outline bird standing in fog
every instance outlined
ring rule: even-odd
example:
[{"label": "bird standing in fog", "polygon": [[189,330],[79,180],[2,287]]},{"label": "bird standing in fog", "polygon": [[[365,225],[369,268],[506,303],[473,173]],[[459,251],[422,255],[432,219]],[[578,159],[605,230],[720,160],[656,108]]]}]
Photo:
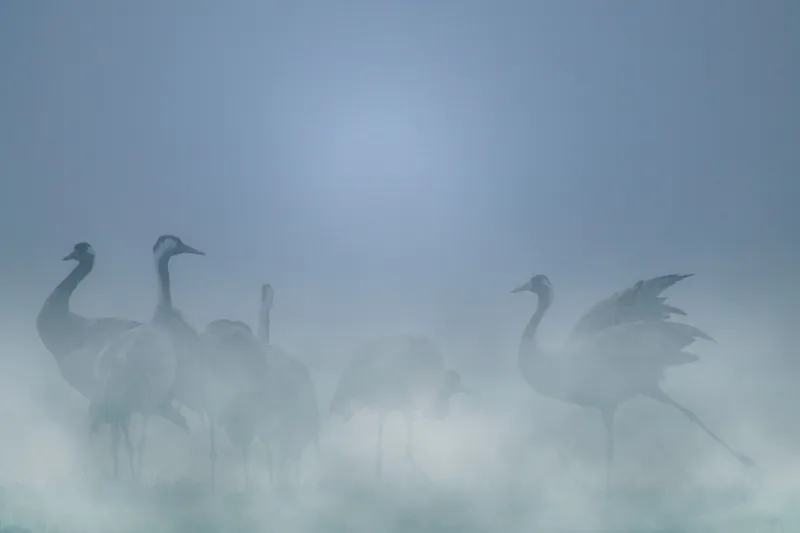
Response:
[{"label": "bird standing in fog", "polygon": [[[188,246],[175,236],[163,235],[157,240],[153,248],[153,254],[158,284],[158,300],[153,317],[150,322],[133,328],[116,338],[104,348],[97,360],[96,375],[105,385],[93,400],[91,408],[95,424],[100,420],[105,419],[118,427],[117,433],[122,432],[129,447],[128,422],[132,413],[139,412],[145,417],[141,438],[138,448],[140,472],[145,439],[147,422],[152,414],[162,413],[177,425],[188,430],[187,422],[172,404],[173,395],[178,389],[182,361],[186,358],[186,344],[187,331],[194,333],[172,304],[169,269],[169,262],[172,257],[181,254],[205,255],[200,251]],[[193,352],[189,357],[198,357]]]},{"label": "bird standing in fog", "polygon": [[250,446],[255,438],[256,426],[261,413],[262,396],[266,393],[264,386],[267,380],[267,364],[262,348],[248,325],[242,322],[224,319],[219,319],[208,324],[202,338],[208,352],[211,377],[209,405],[213,412],[212,423],[216,422],[224,427],[229,438],[241,451],[243,465],[245,488],[249,485],[248,467]]},{"label": "bird standing in fog", "polygon": [[672,315],[687,315],[681,310],[666,304],[666,298],[659,296],[664,290],[691,275],[668,275],[640,281],[631,287],[615,294],[592,307],[577,323],[566,347],[559,353],[547,353],[536,342],[537,328],[553,301],[553,288],[547,276],[537,275],[511,292],[532,292],[538,296],[537,308],[523,333],[518,356],[518,365],[524,379],[536,391],[542,395],[585,407],[597,408],[602,416],[607,435],[606,492],[608,497],[614,453],[613,423],[617,406],[640,394],[677,409],[729,452],[743,465],[753,466],[752,459],[733,449],[708,428],[694,413],[671,398],[659,385],[668,367],[695,362],[699,357],[683,350],[697,339],[713,340],[706,334],[693,326],[669,320]]},{"label": "bird standing in fog", "polygon": [[269,449],[271,478],[274,465],[273,455],[277,454],[278,459],[276,469],[279,475],[287,474],[287,468],[291,469],[296,479],[298,475],[299,465],[306,448],[313,443],[317,443],[319,428],[319,414],[316,391],[308,370],[305,364],[289,352],[271,343],[271,312],[274,296],[273,288],[268,284],[263,284],[261,292],[261,304],[259,316],[259,339],[263,347],[269,368],[269,379],[266,400],[265,411],[259,422],[258,431],[259,438]]},{"label": "bird standing in fog", "polygon": [[[37,318],[37,331],[45,347],[53,354],[63,377],[68,383],[90,401],[94,400],[102,390],[105,384],[96,374],[98,359],[102,353],[108,353],[108,347],[116,338],[141,325],[137,321],[113,317],[96,319],[90,319],[77,315],[70,310],[70,297],[78,285],[92,271],[95,261],[95,251],[86,241],[75,244],[73,251],[62,260],[77,260],[77,265],[47,298]],[[120,427],[116,420],[111,423],[112,437],[112,455],[116,469]],[[95,405],[90,407],[90,417],[95,430],[97,429],[97,413]],[[158,411],[158,414],[173,421],[171,413]]]},{"label": "bird standing in fog", "polygon": [[62,375],[68,383],[86,397],[91,398],[98,385],[95,379],[94,371],[97,355],[107,343],[122,333],[140,325],[137,321],[119,318],[88,319],[72,312],[70,308],[70,297],[79,284],[91,273],[95,262],[95,251],[86,241],[75,245],[73,251],[62,260],[66,261],[73,260],[78,263],[61,283],[56,287],[46,300],[37,318],[37,330],[44,345],[54,356]]},{"label": "bird standing in fog", "polygon": [[438,420],[444,419],[449,413],[449,400],[456,392],[470,393],[462,384],[459,373],[445,368],[444,356],[433,341],[423,336],[400,336],[381,339],[367,344],[357,351],[343,373],[331,403],[330,412],[341,415],[346,423],[360,408],[369,407],[378,411],[378,436],[375,467],[376,478],[380,479],[382,474],[382,438],[385,419],[388,412],[395,410],[404,413],[407,429],[406,460],[414,464],[413,449],[413,425],[416,412],[421,412],[423,416]]}]

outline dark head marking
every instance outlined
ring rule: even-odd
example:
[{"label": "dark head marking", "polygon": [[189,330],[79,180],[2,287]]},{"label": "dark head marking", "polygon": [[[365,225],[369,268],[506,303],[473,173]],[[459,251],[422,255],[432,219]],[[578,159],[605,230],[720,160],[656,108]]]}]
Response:
[{"label": "dark head marking", "polygon": [[173,243],[176,245],[182,242],[180,238],[174,235],[168,234],[164,234],[159,237],[153,247],[153,252],[162,247],[168,245],[174,245],[170,243]]},{"label": "dark head marking", "polygon": [[158,238],[153,248],[154,255],[161,257],[169,257],[180,254],[206,255],[204,253],[192,247],[187,245],[177,236],[169,234],[164,234]]},{"label": "dark head marking", "polygon": [[65,260],[75,260],[80,261],[88,259],[94,258],[95,254],[91,246],[86,242],[80,242],[74,245],[73,252],[62,259]]}]

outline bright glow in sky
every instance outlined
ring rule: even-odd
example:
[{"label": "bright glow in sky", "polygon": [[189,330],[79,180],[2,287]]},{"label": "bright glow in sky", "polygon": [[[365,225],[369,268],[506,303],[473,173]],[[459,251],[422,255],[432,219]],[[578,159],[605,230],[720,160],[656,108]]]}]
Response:
[{"label": "bright glow in sky", "polygon": [[347,77],[333,86],[317,104],[317,112],[306,148],[307,161],[315,161],[297,189],[306,192],[314,207],[310,211],[342,248],[375,245],[380,255],[380,243],[390,241],[393,250],[423,249],[432,247],[435,241],[463,227],[470,206],[469,189],[464,182],[464,136],[460,133],[457,106],[446,97],[458,90],[458,81],[440,74],[443,69],[425,68],[414,70],[414,74],[381,69],[382,75],[358,75],[370,71],[370,64],[351,66]]},{"label": "bright glow in sky", "polygon": [[[401,182],[414,181],[421,177],[429,178],[434,171],[441,171],[442,164],[448,157],[446,129],[447,125],[442,122],[441,112],[444,102],[431,102],[431,106],[408,94],[406,87],[369,87],[364,93],[334,104],[323,132],[327,142],[322,155],[324,161],[335,169],[355,169],[362,168],[374,173],[364,177],[384,185],[390,180]],[[402,169],[396,164],[403,161],[406,165]]]}]

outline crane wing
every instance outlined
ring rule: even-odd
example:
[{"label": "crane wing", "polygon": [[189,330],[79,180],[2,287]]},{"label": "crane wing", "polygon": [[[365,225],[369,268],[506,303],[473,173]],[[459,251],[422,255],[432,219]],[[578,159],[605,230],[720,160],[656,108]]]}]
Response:
[{"label": "crane wing", "polygon": [[561,381],[555,384],[571,401],[583,405],[592,406],[614,398],[621,400],[640,393],[643,389],[656,384],[662,377],[668,367],[690,363],[697,360],[697,356],[684,350],[697,339],[709,339],[707,335],[695,327],[680,322],[658,321],[624,323],[601,330],[569,345],[563,357],[555,358],[555,364],[563,365],[559,373]]},{"label": "crane wing", "polygon": [[608,328],[638,322],[664,321],[672,315],[687,315],[684,311],[666,304],[666,298],[659,296],[662,292],[679,281],[692,275],[671,274],[645,280],[641,280],[632,286],[616,293],[606,299],[599,302],[583,315],[574,328],[570,340],[579,341]]},{"label": "crane wing", "polygon": [[413,398],[420,394],[429,394],[440,385],[444,368],[444,356],[436,344],[425,336],[392,336],[378,339],[362,346],[354,355],[340,380],[334,400],[340,402],[344,398],[355,398],[367,403],[377,398],[393,398],[392,402],[397,402],[399,398]]},{"label": "crane wing", "polygon": [[72,315],[73,319],[70,329],[66,330],[67,335],[61,337],[59,347],[65,347],[70,356],[63,358],[63,363],[59,364],[59,369],[65,380],[82,393],[85,397],[90,398],[94,395],[97,384],[94,373],[99,353],[118,336],[140,325],[140,323],[132,320],[117,318],[110,318],[88,319]]},{"label": "crane wing", "polygon": [[233,336],[248,335],[253,336],[252,330],[245,322],[227,319],[218,319],[209,323],[206,328],[206,332],[220,335],[221,336]]},{"label": "crane wing", "polygon": [[192,372],[204,363],[206,354],[204,345],[197,331],[186,321],[178,310],[157,308],[152,324],[159,327],[168,334],[175,348],[179,363]]},{"label": "crane wing", "polygon": [[147,393],[146,400],[153,409],[171,394],[177,371],[177,360],[174,346],[168,332],[158,325],[144,324],[129,330],[118,336],[99,353],[95,369],[95,376],[104,386],[106,393],[113,392],[120,393],[122,388],[134,387],[143,394]]},{"label": "crane wing", "polygon": [[139,321],[113,317],[106,317],[108,318],[89,319],[84,323],[86,344],[84,345],[84,349],[94,350],[95,355],[117,337],[122,334],[131,330],[141,325]]},{"label": "crane wing", "polygon": [[269,370],[269,390],[266,396],[267,400],[266,404],[267,414],[275,420],[280,420],[282,424],[289,424],[294,427],[310,425],[315,428],[318,423],[318,408],[315,388],[307,368],[302,362],[286,350],[271,344],[267,350]]},{"label": "crane wing", "polygon": [[267,362],[263,349],[248,325],[243,322],[224,319],[219,319],[208,324],[202,338],[207,347],[212,368],[221,377],[231,386],[240,390],[245,388],[251,390],[258,388],[267,372]]},{"label": "crane wing", "polygon": [[156,309],[152,323],[162,328],[168,335],[175,349],[179,369],[175,389],[175,396],[182,404],[197,413],[207,413],[209,408],[208,391],[210,384],[210,378],[208,364],[209,352],[197,331],[185,320],[180,312],[174,308],[159,305]]},{"label": "crane wing", "polygon": [[595,358],[599,357],[611,361],[629,362],[633,359],[647,361],[647,364],[658,363],[662,366],[671,366],[695,361],[698,357],[683,350],[698,339],[712,340],[709,336],[694,326],[682,323],[663,320],[659,321],[626,323],[607,328],[585,338],[575,347],[585,356]]}]

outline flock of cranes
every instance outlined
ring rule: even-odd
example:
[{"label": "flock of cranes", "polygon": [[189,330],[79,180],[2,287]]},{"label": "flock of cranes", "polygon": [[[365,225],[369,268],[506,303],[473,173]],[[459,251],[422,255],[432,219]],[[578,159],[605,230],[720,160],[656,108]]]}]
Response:
[{"label": "flock of cranes", "polygon": [[[148,419],[156,415],[189,432],[183,406],[207,420],[211,486],[216,479],[216,427],[223,428],[230,441],[241,451],[244,477],[247,484],[249,449],[256,438],[268,449],[269,477],[295,475],[305,449],[318,443],[320,420],[316,391],[307,368],[296,356],[270,342],[270,314],[275,293],[270,285],[263,285],[256,333],[244,322],[225,319],[212,320],[201,333],[194,329],[173,304],[170,282],[170,259],[180,254],[205,255],[173,235],[162,235],[152,248],[158,285],[157,304],[148,323],[119,318],[87,319],[70,311],[70,295],[94,268],[95,252],[87,242],[78,243],[65,259],[78,263],[47,298],[36,321],[40,339],[54,357],[65,380],[89,401],[90,428],[95,433],[103,423],[111,427],[114,476],[119,476],[119,443],[125,442],[132,477],[141,477]],[[512,292],[531,292],[537,296],[537,308],[523,333],[517,363],[525,382],[540,395],[600,411],[607,431],[607,491],[614,453],[613,422],[617,406],[640,394],[677,409],[746,466],[754,462],[725,443],[694,414],[667,395],[659,385],[668,367],[694,362],[698,357],[684,350],[697,339],[712,339],[697,328],[670,319],[685,312],[667,304],[662,292],[688,275],[668,275],[641,281],[594,306],[580,319],[562,353],[546,353],[536,344],[536,331],[553,301],[553,288],[547,276],[536,275]],[[447,417],[450,398],[457,393],[473,393],[463,385],[459,373],[447,367],[443,355],[435,343],[424,336],[395,336],[376,340],[357,349],[344,371],[330,404],[330,412],[348,420],[361,408],[372,408],[379,413],[375,474],[381,478],[383,424],[389,411],[403,412],[407,426],[406,460],[413,462],[413,425],[418,415],[437,420]],[[128,431],[132,415],[140,414],[144,421],[140,442],[133,444]]]}]

